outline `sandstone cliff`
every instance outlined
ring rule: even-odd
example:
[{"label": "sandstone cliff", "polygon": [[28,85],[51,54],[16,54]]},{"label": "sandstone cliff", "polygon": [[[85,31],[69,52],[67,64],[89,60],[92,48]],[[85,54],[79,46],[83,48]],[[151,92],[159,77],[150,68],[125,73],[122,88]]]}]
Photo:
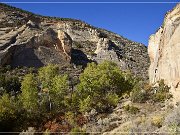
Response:
[{"label": "sandstone cliff", "polygon": [[79,65],[85,66],[89,62],[93,61],[97,62],[101,62],[105,60],[115,61],[122,69],[127,70],[131,70],[132,73],[145,79],[147,79],[147,72],[149,64],[149,59],[147,53],[147,48],[142,44],[131,41],[116,34],[103,29],[96,28],[79,20],[63,18],[55,18],[42,16],[38,15],[15,8],[4,4],[0,4],[0,65],[4,65],[9,64],[14,67],[21,66],[26,66],[30,67],[32,66],[39,67],[50,63],[63,65],[68,63],[76,66]]},{"label": "sandstone cliff", "polygon": [[151,35],[149,40],[148,51],[151,63],[149,70],[149,75],[150,83],[153,84],[162,79],[164,79],[165,83],[171,87],[171,91],[174,97],[175,101],[180,101],[180,97],[179,99],[180,94],[179,89],[180,91],[180,84],[179,86],[180,80],[180,4],[176,4],[178,5],[172,10],[167,13],[165,17],[164,22],[163,24],[155,34]]}]

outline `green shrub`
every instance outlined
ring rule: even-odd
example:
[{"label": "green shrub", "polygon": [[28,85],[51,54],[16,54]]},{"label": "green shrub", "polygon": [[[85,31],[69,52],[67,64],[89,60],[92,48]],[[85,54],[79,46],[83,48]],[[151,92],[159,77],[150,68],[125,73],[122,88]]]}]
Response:
[{"label": "green shrub", "polygon": [[127,113],[135,114],[139,112],[139,108],[138,108],[134,106],[127,105],[123,107],[125,111],[129,112]]},{"label": "green shrub", "polygon": [[95,109],[101,111],[109,109],[113,106],[116,106],[118,102],[120,96],[124,93],[131,90],[133,83],[132,84],[133,81],[129,78],[133,78],[128,74],[126,74],[120,70],[118,66],[115,63],[106,61],[98,65],[94,63],[90,63],[84,71],[80,76],[80,82],[77,87],[77,91],[75,93],[75,97],[79,97],[79,100],[77,101],[80,106],[78,107],[82,108],[80,110],[81,112],[88,111],[94,108]]},{"label": "green shrub", "polygon": [[148,96],[149,98],[147,91],[143,90],[141,84],[139,83],[137,83],[134,87],[131,93],[131,101],[133,102],[142,103],[148,100]]},{"label": "green shrub", "polygon": [[166,84],[165,86],[164,80],[161,80],[158,82],[159,86],[158,87],[154,87],[154,88],[156,91],[152,97],[152,100],[155,102],[163,102],[167,99],[171,98],[172,96],[169,92],[170,86],[169,88]]},{"label": "green shrub", "polygon": [[18,77],[16,76],[5,76],[4,74],[0,74],[0,87],[1,87],[8,93],[20,91],[21,84]]},{"label": "green shrub", "polygon": [[51,86],[49,90],[49,95],[51,98],[52,105],[52,109],[57,112],[62,111],[62,109],[66,108],[65,107],[64,102],[64,98],[68,93],[68,84],[67,75],[61,76],[62,75],[59,75],[55,76],[52,80],[52,82],[50,86]]},{"label": "green shrub", "polygon": [[38,70],[38,77],[40,82],[42,86],[42,88],[47,88],[51,87],[52,80],[55,76],[59,74],[59,67],[56,65],[50,65],[43,67]]},{"label": "green shrub", "polygon": [[115,93],[110,93],[106,95],[107,103],[109,106],[113,106],[114,107],[118,104],[119,100],[119,96]]},{"label": "green shrub", "polygon": [[79,127],[74,127],[72,130],[71,128],[70,135],[86,135],[86,132],[84,131]]},{"label": "green shrub", "polygon": [[158,92],[157,93],[153,95],[152,100],[155,102],[164,102],[167,98],[167,93],[161,92],[163,93]]},{"label": "green shrub", "polygon": [[[16,102],[15,98],[13,98],[6,93],[4,93],[0,98],[0,132],[5,132],[5,131],[7,132],[12,131],[13,128],[16,127],[17,123],[17,121],[16,121],[18,117],[17,113],[20,106],[18,106],[18,104]],[[19,119],[21,119],[20,117]]]},{"label": "green shrub", "polygon": [[69,111],[65,113],[65,118],[68,123],[72,126],[74,126],[72,127],[76,126],[76,118],[75,120],[76,117],[74,113]]},{"label": "green shrub", "polygon": [[80,99],[79,106],[80,113],[81,112],[86,112],[90,111],[91,107],[91,99],[90,95],[88,96],[86,97],[88,98]]},{"label": "green shrub", "polygon": [[1,98],[0,96],[0,121],[4,120],[8,120],[9,119],[14,118],[16,117],[15,113],[16,111],[16,107],[15,102],[9,95],[5,93]]},{"label": "green shrub", "polygon": [[24,109],[29,112],[32,113],[33,113],[37,112],[38,108],[38,87],[36,79],[33,74],[27,74],[24,78],[22,82],[21,90],[22,92],[20,96],[21,101]]},{"label": "green shrub", "polygon": [[169,93],[169,89],[170,89],[166,84],[165,86],[164,80],[160,80],[158,83],[159,85],[155,87],[153,87],[149,85],[145,84],[141,82],[138,82],[134,87],[131,93],[131,101],[141,103],[148,101],[146,100],[151,100],[155,102],[163,102],[167,99],[171,98],[173,96]]}]

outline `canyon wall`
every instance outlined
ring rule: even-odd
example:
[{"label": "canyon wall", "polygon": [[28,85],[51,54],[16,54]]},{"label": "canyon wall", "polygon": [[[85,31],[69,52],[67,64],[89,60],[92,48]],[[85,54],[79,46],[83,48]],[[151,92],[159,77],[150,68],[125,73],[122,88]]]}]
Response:
[{"label": "canyon wall", "polygon": [[154,84],[160,80],[163,79],[167,85],[171,87],[171,92],[174,98],[174,101],[180,101],[180,50],[180,4],[177,4],[174,8],[165,15],[165,18],[163,24],[158,30],[156,33],[150,36],[148,48],[148,52],[150,59],[151,65],[150,63],[149,74],[150,84]]},{"label": "canyon wall", "polygon": [[50,64],[57,64],[61,66],[68,65],[74,70],[78,67],[85,67],[90,62],[95,62],[99,63],[105,60],[112,61],[116,63],[121,69],[126,70],[130,70],[134,75],[142,78],[147,81],[148,75],[149,60],[147,52],[147,47],[140,43],[134,42],[112,32],[102,29],[98,28],[79,20],[67,18],[60,18],[37,15],[20,9],[3,4],[0,4],[0,66],[10,65],[13,67],[23,66],[28,67],[39,67]]}]

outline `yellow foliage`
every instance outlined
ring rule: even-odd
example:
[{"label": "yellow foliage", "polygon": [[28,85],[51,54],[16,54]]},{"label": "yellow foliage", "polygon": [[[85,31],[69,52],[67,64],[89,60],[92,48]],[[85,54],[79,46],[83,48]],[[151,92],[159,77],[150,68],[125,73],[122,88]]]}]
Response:
[{"label": "yellow foliage", "polygon": [[156,115],[158,116],[153,116],[152,119],[151,123],[153,123],[151,124],[159,128],[160,126],[161,128],[164,118],[164,117],[160,115]]}]

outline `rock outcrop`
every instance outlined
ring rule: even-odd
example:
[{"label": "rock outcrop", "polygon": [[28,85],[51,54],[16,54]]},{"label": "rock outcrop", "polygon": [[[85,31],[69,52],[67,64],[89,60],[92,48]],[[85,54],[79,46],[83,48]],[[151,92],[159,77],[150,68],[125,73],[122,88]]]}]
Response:
[{"label": "rock outcrop", "polygon": [[29,22],[28,24],[16,29],[0,37],[1,44],[1,48],[0,55],[1,65],[9,64],[13,66],[14,67],[18,66],[39,67],[45,65],[49,63],[58,64],[64,62],[70,62],[71,54],[72,40],[68,35],[68,34],[62,31],[58,30],[58,32],[57,32],[51,28],[41,31],[38,29],[32,30],[29,26]]},{"label": "rock outcrop", "polygon": [[155,34],[151,35],[149,42],[148,51],[151,63],[149,70],[149,73],[150,83],[153,84],[162,79],[164,79],[165,83],[171,87],[171,91],[174,97],[175,101],[180,101],[180,97],[179,99],[180,93],[180,4],[176,4],[178,5],[172,10],[167,13],[165,17],[164,22],[163,24]]},{"label": "rock outcrop", "polygon": [[116,52],[116,48],[112,48],[115,47],[116,47],[112,42],[112,41],[106,38],[100,38],[97,44],[97,49],[95,51],[96,55],[97,54],[95,58],[95,60],[99,63],[105,60],[110,61],[112,61],[119,65],[121,68],[122,69],[126,70],[127,69],[128,69],[125,62],[118,57],[118,53]]},{"label": "rock outcrop", "polygon": [[64,54],[66,55],[67,59],[71,60],[71,55],[72,41],[71,37],[66,33],[64,31],[58,30],[58,41],[57,48],[63,51]]},{"label": "rock outcrop", "polygon": [[0,4],[0,65],[2,66],[8,64],[12,65],[14,67],[21,66],[36,67],[40,67],[46,65],[50,63],[62,65],[67,64],[72,64],[74,68],[80,65],[83,67],[87,65],[88,62],[94,61],[99,63],[105,60],[115,61],[123,70],[129,70],[135,75],[146,79],[148,78],[147,73],[149,65],[149,60],[147,52],[147,48],[142,44],[131,41],[123,37],[116,34],[103,29],[100,29],[92,26],[79,20],[63,18],[55,18],[36,15],[32,13],[24,11],[20,9],[8,6],[4,4]]}]

